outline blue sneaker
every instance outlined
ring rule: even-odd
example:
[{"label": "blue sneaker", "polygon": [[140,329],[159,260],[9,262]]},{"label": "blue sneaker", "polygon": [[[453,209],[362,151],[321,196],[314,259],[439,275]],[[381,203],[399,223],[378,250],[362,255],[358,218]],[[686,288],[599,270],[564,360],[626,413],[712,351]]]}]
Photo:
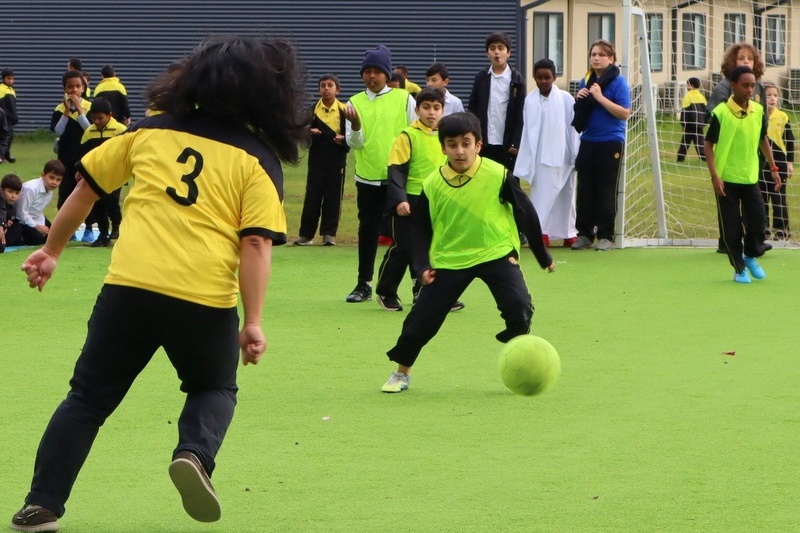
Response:
[{"label": "blue sneaker", "polygon": [[753,278],[760,280],[764,279],[766,276],[765,272],[761,266],[760,266],[755,258],[751,258],[746,256],[743,256],[744,261],[746,269],[749,271]]},{"label": "blue sneaker", "polygon": [[748,271],[743,270],[742,272],[736,272],[733,278],[735,282],[740,283],[751,283],[751,280],[747,272]]}]

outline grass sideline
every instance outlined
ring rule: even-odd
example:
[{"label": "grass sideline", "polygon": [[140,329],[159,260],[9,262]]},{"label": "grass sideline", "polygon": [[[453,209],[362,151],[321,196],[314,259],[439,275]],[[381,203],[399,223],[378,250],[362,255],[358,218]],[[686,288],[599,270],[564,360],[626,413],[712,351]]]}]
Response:
[{"label": "grass sideline", "polygon": [[[195,523],[184,514],[166,472],[182,401],[174,371],[160,352],[139,378],[125,402],[102,429],[61,520],[64,532],[256,532],[349,532],[399,528],[419,532],[493,531],[514,532],[738,532],[791,530],[800,518],[793,494],[800,459],[793,451],[800,433],[795,397],[800,368],[796,363],[797,336],[784,320],[800,313],[797,275],[800,256],[788,250],[772,250],[762,262],[769,278],[746,287],[734,283],[725,259],[709,250],[629,249],[608,254],[553,249],[559,267],[552,276],[541,272],[527,251],[522,263],[535,303],[534,332],[550,340],[562,355],[563,373],[555,389],[538,398],[518,398],[504,389],[496,369],[500,344],[492,338],[502,325],[487,289],[478,281],[465,293],[466,310],[451,316],[417,362],[410,390],[397,396],[378,392],[392,366],[383,355],[397,336],[404,313],[385,313],[374,303],[344,304],[356,258],[355,247],[305,248],[286,246],[275,249],[273,274],[264,314],[270,350],[261,365],[240,369],[239,406],[213,478],[223,505],[223,520],[212,526]],[[9,519],[22,502],[32,471],[35,448],[48,418],[66,392],[68,379],[85,335],[85,326],[110,256],[110,250],[73,247],[65,251],[55,277],[40,295],[27,287],[19,270],[23,252],[0,255],[6,305],[13,311],[0,353],[0,470],[3,474],[0,507]],[[408,299],[411,289],[405,281],[401,295]]]}]

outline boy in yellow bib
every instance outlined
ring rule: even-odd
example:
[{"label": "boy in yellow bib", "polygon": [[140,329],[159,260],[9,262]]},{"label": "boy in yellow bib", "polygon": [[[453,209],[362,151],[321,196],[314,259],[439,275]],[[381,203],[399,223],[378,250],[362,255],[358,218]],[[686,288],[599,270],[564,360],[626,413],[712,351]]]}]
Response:
[{"label": "boy in yellow bib", "polygon": [[757,279],[764,279],[766,274],[755,258],[764,254],[765,210],[758,183],[759,175],[758,149],[769,163],[775,190],[780,190],[781,180],[767,138],[767,121],[763,106],[751,100],[756,84],[756,79],[752,69],[746,65],[734,68],[729,77],[732,93],[727,102],[714,108],[705,141],[705,153],[713,187],[716,197],[723,243],[731,264],[735,270],[734,281],[740,283],[751,283],[750,275]]},{"label": "boy in yellow bib", "polygon": [[507,342],[514,337],[529,333],[534,307],[518,261],[520,248],[519,229],[526,235],[539,265],[550,272],[555,271],[555,264],[544,245],[538,216],[528,197],[500,163],[478,156],[481,146],[481,123],[472,113],[453,113],[439,122],[439,139],[448,162],[423,180],[422,190],[413,215],[413,251],[412,266],[423,284],[418,300],[405,320],[396,345],[386,353],[398,366],[381,390],[388,393],[396,393],[407,389],[410,382],[410,371],[423,347],[435,336],[454,304],[475,278],[480,278],[490,288],[506,327],[495,336],[500,342]]}]

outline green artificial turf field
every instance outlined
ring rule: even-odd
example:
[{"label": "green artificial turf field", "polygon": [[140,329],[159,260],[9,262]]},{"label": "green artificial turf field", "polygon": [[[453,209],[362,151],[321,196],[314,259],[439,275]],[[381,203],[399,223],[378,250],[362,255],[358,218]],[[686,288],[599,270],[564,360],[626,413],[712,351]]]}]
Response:
[{"label": "green artificial turf field", "polygon": [[[710,250],[632,249],[603,253],[553,249],[558,271],[545,275],[526,250],[522,263],[537,307],[532,332],[549,339],[560,352],[564,372],[555,388],[539,398],[515,397],[503,387],[496,368],[500,346],[492,336],[503,327],[489,292],[478,280],[463,297],[467,309],[452,315],[418,360],[409,391],[394,396],[378,392],[393,367],[383,354],[394,342],[405,314],[381,311],[376,303],[346,304],[343,299],[354,283],[356,248],[277,247],[264,317],[269,349],[259,366],[241,368],[239,404],[213,479],[223,505],[223,520],[213,525],[194,523],[185,513],[167,475],[182,398],[174,371],[160,351],[134,386],[127,399],[102,429],[61,520],[64,532],[350,532],[394,530],[421,532],[740,532],[796,530],[800,517],[794,493],[800,460],[794,450],[799,436],[797,338],[799,254],[790,250],[773,250],[762,260],[768,279],[745,286],[733,283],[726,259]],[[51,413],[62,398],[111,252],[74,246],[65,252],[55,276],[40,295],[27,287],[19,270],[25,251],[0,255],[6,310],[0,377],[0,520],[10,520],[27,492],[37,443]],[[400,296],[411,298],[407,281]]]}]

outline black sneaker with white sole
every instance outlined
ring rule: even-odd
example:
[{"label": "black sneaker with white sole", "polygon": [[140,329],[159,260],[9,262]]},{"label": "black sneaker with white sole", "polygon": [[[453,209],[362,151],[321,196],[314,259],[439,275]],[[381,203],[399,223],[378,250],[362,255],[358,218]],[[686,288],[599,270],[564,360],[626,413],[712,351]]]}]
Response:
[{"label": "black sneaker with white sole", "polygon": [[365,282],[359,282],[350,294],[346,298],[346,302],[351,303],[359,303],[372,300],[372,287]]},{"label": "black sneaker with white sole", "polygon": [[59,530],[58,518],[53,511],[38,505],[26,505],[12,517],[11,530],[33,533],[44,532],[55,532]]},{"label": "black sneaker with white sole", "polygon": [[387,296],[377,295],[377,299],[379,304],[384,310],[389,311],[402,311],[403,309],[401,302],[397,296]]},{"label": "black sneaker with white sole", "polygon": [[215,491],[204,467],[196,455],[187,451],[179,451],[170,465],[169,474],[172,481],[181,496],[184,509],[190,517],[200,522],[213,522],[219,520],[221,516],[221,508]]}]

